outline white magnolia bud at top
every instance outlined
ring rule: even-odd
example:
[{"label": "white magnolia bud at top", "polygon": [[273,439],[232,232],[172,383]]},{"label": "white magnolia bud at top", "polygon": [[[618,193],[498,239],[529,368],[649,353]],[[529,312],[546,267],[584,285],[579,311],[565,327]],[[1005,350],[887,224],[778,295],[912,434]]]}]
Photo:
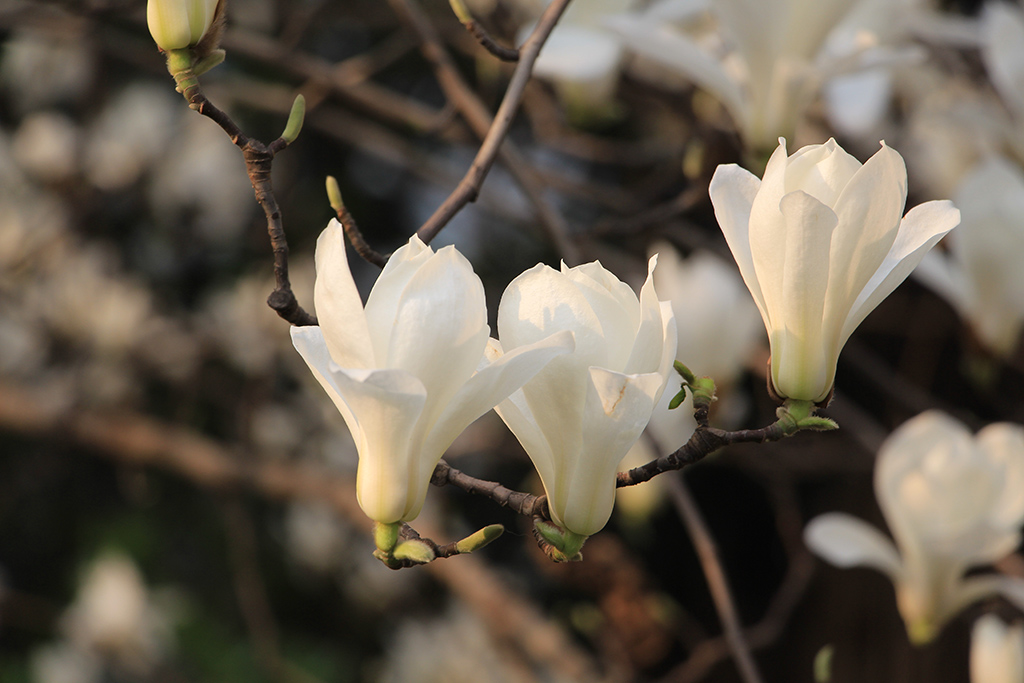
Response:
[{"label": "white magnolia bud at top", "polygon": [[219,0],[148,0],[147,11],[147,20],[150,33],[159,47],[164,50],[175,50],[194,46],[199,43],[213,24]]}]

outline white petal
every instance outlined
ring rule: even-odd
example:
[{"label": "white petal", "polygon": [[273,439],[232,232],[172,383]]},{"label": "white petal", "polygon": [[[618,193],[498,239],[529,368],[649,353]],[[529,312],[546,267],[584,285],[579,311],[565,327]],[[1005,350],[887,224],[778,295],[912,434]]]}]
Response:
[{"label": "white petal", "polygon": [[993,83],[1007,104],[1019,114],[1024,112],[1024,16],[1019,8],[1003,2],[987,2],[984,7],[982,18],[983,43],[982,56]]},{"label": "white petal", "polygon": [[[666,326],[662,318],[663,312],[655,291],[653,275],[657,260],[657,255],[650,259],[647,279],[641,289],[639,306],[640,320],[628,361],[618,368],[627,374],[636,374],[660,371],[666,343]],[[673,339],[671,347],[674,356],[675,344]],[[671,305],[667,310],[671,314]]]},{"label": "white petal", "polygon": [[816,518],[809,523],[804,532],[805,543],[815,553],[838,567],[867,566],[878,570],[886,574],[895,581],[899,581],[903,573],[901,560],[893,543],[875,528],[856,518],[842,513],[829,513]]},{"label": "white petal", "polygon": [[896,239],[906,199],[907,185],[907,173],[902,157],[894,150],[883,143],[881,148],[855,173],[838,198],[834,207],[839,223],[832,241],[830,260],[832,267],[829,277],[829,308],[826,312],[826,325],[835,327],[837,333],[835,343],[856,298],[881,265]]},{"label": "white petal", "polygon": [[[782,199],[788,192],[786,179],[788,158],[784,139],[780,139],[779,145],[769,159],[759,187],[750,210],[748,236],[754,272],[762,294],[765,310],[761,313],[766,319],[766,325],[770,330],[778,324],[777,319],[783,300],[782,286],[786,263],[787,223],[780,210]],[[807,146],[796,153],[806,152]]]},{"label": "white petal", "polygon": [[782,199],[780,208],[786,222],[786,231],[783,237],[785,252],[784,265],[777,275],[782,283],[780,302],[768,300],[769,312],[773,320],[783,321],[785,328],[769,330],[772,353],[771,365],[773,385],[782,396],[806,400],[821,400],[830,391],[835,362],[824,342],[831,331],[822,329],[830,267],[829,256],[830,241],[837,224],[835,214],[826,206],[801,190],[787,195]]},{"label": "white petal", "polygon": [[442,249],[428,259],[408,279],[395,307],[395,319],[389,342],[387,367],[403,369],[419,378],[427,390],[429,401],[424,413],[425,427],[429,430],[440,413],[476,370],[487,344],[488,332],[483,286],[467,260],[452,246]]},{"label": "white petal", "polygon": [[378,366],[385,365],[390,344],[390,339],[397,315],[397,311],[401,297],[409,281],[420,268],[434,256],[434,252],[414,234],[407,243],[392,254],[370,292],[365,309],[365,314]]},{"label": "white petal", "polygon": [[[829,207],[835,207],[838,199],[846,187],[862,168],[859,161],[840,147],[831,137],[825,144],[805,146],[791,156],[786,170],[786,192],[802,190]],[[903,215],[901,206],[899,215]]]},{"label": "white petal", "polygon": [[718,166],[709,185],[709,192],[713,205],[716,218],[739,269],[740,273],[760,312],[767,328],[769,324],[764,298],[754,267],[749,236],[749,224],[752,206],[761,182],[756,176],[734,164]]},{"label": "white petal", "polygon": [[414,377],[398,370],[360,370],[346,371],[336,367],[332,378],[360,425],[361,434],[356,444],[359,455],[356,484],[358,502],[368,517],[377,521],[388,523],[415,518],[421,508],[426,490],[426,482],[421,480],[417,467],[423,435],[418,421],[426,399],[426,393]]},{"label": "white petal", "polygon": [[680,72],[689,78],[697,85],[712,93],[723,105],[738,125],[746,118],[746,105],[741,86],[722,66],[719,60],[712,56],[689,38],[662,25],[629,16],[610,17],[606,23],[623,41],[626,47],[638,54],[656,61]]},{"label": "white petal", "polygon": [[[448,404],[434,426],[423,447],[424,456],[421,460],[421,470],[426,471],[427,478],[443,453],[459,434],[470,424],[486,412],[505,400],[514,392],[518,390],[555,357],[573,351],[573,334],[568,331],[561,331],[533,344],[517,348],[501,356],[481,369],[460,388],[458,392]],[[435,452],[438,458],[431,461]]]},{"label": "white petal", "polygon": [[315,255],[316,271],[317,275],[314,290],[314,303],[320,327],[332,358],[342,367],[357,368],[367,368],[379,366],[383,360],[375,357],[362,301],[357,290],[348,265],[343,228],[337,220],[332,219],[318,238]]},{"label": "white petal", "polygon": [[637,296],[632,289],[595,261],[569,269],[563,262],[561,266],[561,275],[576,285],[589,304],[601,326],[602,335],[603,357],[591,357],[590,363],[599,363],[606,367],[621,368],[625,366],[631,352],[640,322],[640,308]]},{"label": "white petal", "polygon": [[600,530],[607,522],[614,504],[615,476],[619,463],[647,425],[656,402],[656,397],[663,384],[663,378],[659,374],[627,375],[600,368],[591,368],[584,414],[582,451],[573,468],[567,471],[565,481],[556,481],[553,503],[565,528],[581,535],[590,535]]},{"label": "white petal", "polygon": [[977,445],[986,454],[989,461],[999,466],[1003,474],[1003,483],[1002,494],[998,500],[993,502],[990,518],[994,524],[1008,529],[1019,527],[1024,519],[1024,426],[1008,423],[997,423],[986,426],[976,436]]},{"label": "white petal", "polygon": [[840,337],[840,348],[866,316],[900,284],[920,262],[926,252],[960,222],[960,212],[947,200],[926,202],[912,209],[902,220],[896,239],[880,267],[855,300]]}]

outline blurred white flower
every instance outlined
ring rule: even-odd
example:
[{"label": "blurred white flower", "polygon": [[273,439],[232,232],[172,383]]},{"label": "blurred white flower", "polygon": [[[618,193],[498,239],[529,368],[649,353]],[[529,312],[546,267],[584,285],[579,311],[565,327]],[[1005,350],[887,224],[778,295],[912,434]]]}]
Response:
[{"label": "blurred white flower", "polygon": [[147,83],[129,85],[109,101],[89,128],[83,156],[83,171],[94,186],[102,190],[112,191],[126,188],[135,182],[159,160],[179,125],[180,97],[176,98],[163,84]]},{"label": "blurred white flower", "polygon": [[818,402],[827,398],[833,386],[838,356],[847,339],[866,316],[907,277],[926,252],[959,222],[959,213],[949,201],[924,203],[902,217],[906,196],[906,172],[901,155],[885,145],[863,165],[830,139],[826,144],[805,146],[789,157],[782,139],[768,163],[762,180],[734,164],[718,166],[709,188],[716,216],[746,284],[763,318],[771,348],[771,384],[779,397]]},{"label": "blurred white flower", "polygon": [[21,167],[30,175],[46,183],[69,180],[78,170],[80,131],[78,125],[68,116],[52,111],[41,111],[26,116],[13,137],[12,150],[15,158]]},{"label": "blurred white flower", "polygon": [[992,574],[965,576],[967,570],[998,561],[1015,550],[1021,540],[1020,526],[1024,518],[1024,427],[1007,423],[990,424],[973,437],[963,424],[938,411],[928,411],[906,422],[884,442],[878,454],[875,472],[875,494],[895,541],[895,545],[877,529],[850,515],[834,512],[813,519],[804,532],[807,545],[816,553],[839,567],[866,565],[887,574],[894,582],[898,606],[912,642],[919,644],[932,640],[948,620],[978,599],[1000,593],[1024,609],[1024,580]]},{"label": "blurred white flower", "polygon": [[[553,81],[560,99],[565,103],[573,120],[582,122],[607,116],[618,84],[620,66],[623,56],[623,47],[620,39],[602,25],[606,17],[629,10],[635,4],[635,0],[588,0],[570,4],[544,46],[534,68],[534,74],[540,78]],[[532,26],[521,34],[528,35]]]},{"label": "blurred white flower", "polygon": [[676,347],[676,331],[670,303],[658,301],[652,278],[657,257],[650,259],[648,275],[638,300],[635,292],[596,262],[556,271],[540,263],[511,282],[504,293],[498,310],[498,328],[501,342],[493,347],[513,353],[559,331],[571,331],[575,338],[575,351],[555,359],[496,409],[532,459],[546,490],[552,521],[581,538],[598,532],[610,517],[614,503],[616,467],[644,429],[664,389]]},{"label": "blurred white flower", "polygon": [[[770,151],[779,135],[792,138],[803,114],[828,78],[907,60],[905,53],[882,46],[871,24],[849,27],[850,40],[836,38],[826,51],[826,40],[863,0],[719,0],[709,3],[674,0],[664,0],[641,13],[613,18],[606,22],[624,41],[629,50],[686,74],[694,83],[714,95],[728,111],[747,146],[756,151]],[[905,4],[888,2],[880,6],[886,19],[872,23],[892,26],[892,19]],[[710,24],[701,17],[705,5],[715,20]],[[859,104],[865,104],[863,83],[858,85]],[[876,115],[869,108],[862,115]],[[878,85],[868,84],[873,91]]]},{"label": "blurred white flower", "polygon": [[314,301],[320,326],[292,327],[292,341],[347,423],[358,448],[357,494],[360,505],[369,518],[385,524],[415,519],[423,504],[432,472],[447,447],[472,422],[516,390],[553,357],[573,348],[570,333],[552,334],[489,362],[485,357],[489,333],[483,287],[468,261],[451,245],[435,252],[414,236],[392,255],[374,286],[364,307],[348,267],[343,228],[333,219],[317,241]]},{"label": "blurred white flower", "polygon": [[168,616],[155,606],[137,567],[127,556],[112,554],[99,558],[89,570],[82,583],[75,601],[62,618],[62,627],[71,642],[80,651],[101,657],[120,667],[137,675],[147,673],[165,655],[170,643],[170,625]]},{"label": "blurred white flower", "polygon": [[1003,158],[993,157],[982,163],[966,176],[953,198],[962,214],[961,226],[946,239],[947,252],[933,251],[925,257],[916,272],[916,277],[948,300],[971,326],[984,346],[1001,357],[1008,357],[1016,350],[1024,322],[1024,217],[1024,173],[1019,166]]},{"label": "blurred white flower", "polygon": [[6,100],[22,113],[58,104],[80,101],[91,89],[96,63],[94,52],[80,28],[71,28],[72,22],[59,22],[61,26],[49,31],[40,30],[38,25],[17,30],[4,44],[4,49],[0,58],[0,83],[4,90]]},{"label": "blurred white flower", "polygon": [[985,614],[975,622],[972,632],[970,656],[971,683],[1021,683],[1024,679],[1024,627],[1019,623],[1009,627],[998,617],[992,614]]}]

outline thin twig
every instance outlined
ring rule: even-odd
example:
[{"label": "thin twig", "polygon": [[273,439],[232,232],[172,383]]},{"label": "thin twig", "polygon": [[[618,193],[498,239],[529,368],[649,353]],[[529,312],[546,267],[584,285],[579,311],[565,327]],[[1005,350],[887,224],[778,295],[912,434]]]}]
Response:
[{"label": "thin twig", "polygon": [[474,36],[480,44],[494,56],[504,61],[515,62],[519,60],[520,55],[519,50],[505,47],[497,43],[475,19],[463,0],[450,0],[450,4],[456,16],[470,34]]},{"label": "thin twig", "polygon": [[356,222],[354,217],[345,205],[340,205],[336,211],[337,217],[343,228],[344,232],[350,243],[359,256],[368,262],[382,269],[386,264],[389,257],[374,250],[365,239]]},{"label": "thin twig", "polygon": [[395,10],[406,18],[423,40],[422,50],[424,55],[434,66],[438,81],[448,97],[457,107],[473,130],[483,141],[474,161],[457,187],[417,232],[426,244],[466,205],[477,198],[482,184],[495,160],[499,156],[534,206],[539,221],[566,262],[573,266],[581,261],[580,249],[568,238],[568,229],[563,219],[543,197],[543,186],[515,146],[505,140],[532,73],[533,66],[544,43],[570,0],[554,0],[543,14],[536,27],[520,49],[521,56],[497,113],[492,119],[481,101],[465,82],[442,45],[429,19],[413,0],[388,0]]},{"label": "thin twig", "polygon": [[743,680],[747,683],[763,683],[743,633],[742,628],[731,594],[727,579],[720,561],[715,543],[695,502],[689,492],[681,476],[669,477],[669,490],[678,512],[692,539],[703,568],[707,582],[727,639]]},{"label": "thin twig", "polygon": [[254,191],[256,200],[263,210],[267,221],[267,229],[274,257],[275,290],[268,296],[267,303],[279,316],[293,325],[300,326],[317,325],[316,318],[304,310],[298,302],[291,288],[288,265],[289,251],[280,210],[271,183],[271,170],[274,156],[288,146],[288,141],[282,137],[267,145],[244,134],[228,115],[210,102],[197,85],[188,91],[189,106],[218,124],[241,151],[246,165],[246,170]]}]

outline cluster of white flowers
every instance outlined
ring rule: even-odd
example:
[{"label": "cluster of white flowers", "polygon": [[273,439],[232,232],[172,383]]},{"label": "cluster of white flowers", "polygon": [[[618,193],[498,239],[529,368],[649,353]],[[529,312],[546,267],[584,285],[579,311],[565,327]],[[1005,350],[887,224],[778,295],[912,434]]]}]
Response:
[{"label": "cluster of white flowers", "polygon": [[[654,286],[655,256],[639,296],[597,262],[557,271],[540,264],[511,281],[502,298],[496,323],[501,340],[489,339],[483,287],[468,261],[451,245],[435,253],[415,236],[391,257],[363,305],[349,270],[342,226],[333,219],[317,241],[315,301],[320,326],[292,328],[292,341],[347,422],[359,452],[357,494],[366,515],[385,525],[414,519],[422,507],[432,472],[447,447],[473,420],[494,407],[531,457],[544,485],[552,520],[567,534],[568,557],[607,522],[613,506],[616,468],[647,425],[665,387],[671,363],[678,351],[675,318],[670,302],[659,302]],[[928,202],[902,217],[906,196],[906,174],[901,157],[886,145],[863,166],[832,141],[787,155],[783,140],[769,162],[763,181],[736,166],[721,167],[711,183],[711,195],[720,224],[768,330],[772,353],[771,384],[781,399],[820,403],[831,393],[839,350],[862,319],[907,276],[926,251],[960,220],[951,202]]]}]

